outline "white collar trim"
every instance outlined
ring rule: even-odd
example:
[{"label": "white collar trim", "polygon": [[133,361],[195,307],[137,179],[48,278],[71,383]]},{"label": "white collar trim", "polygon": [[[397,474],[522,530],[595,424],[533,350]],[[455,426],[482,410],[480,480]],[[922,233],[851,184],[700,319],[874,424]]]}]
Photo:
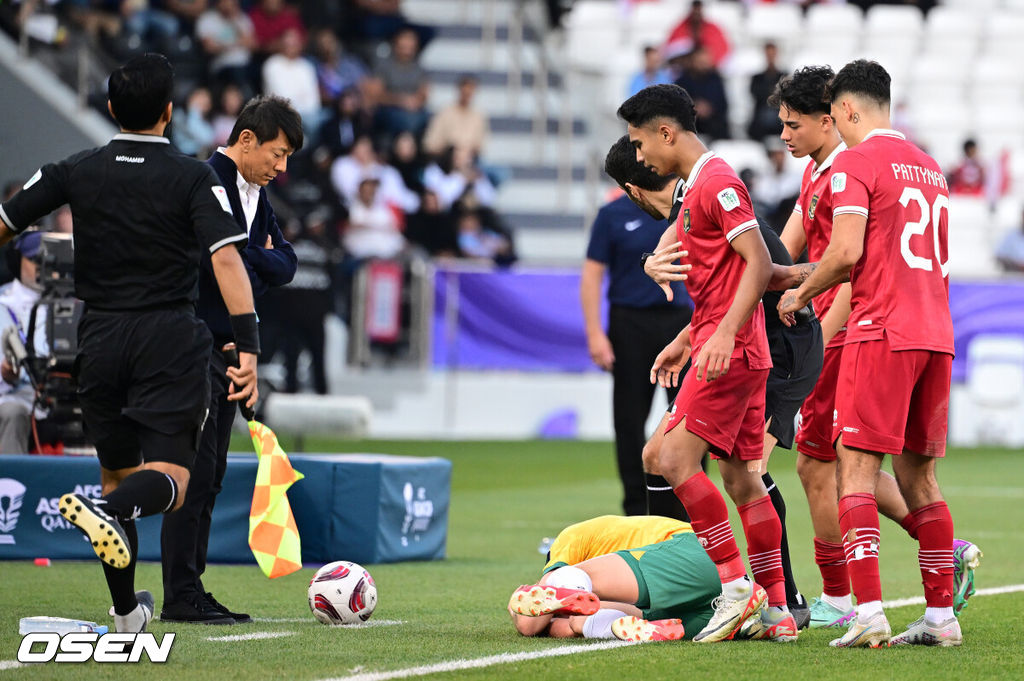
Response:
[{"label": "white collar trim", "polygon": [[712,151],[707,151],[698,158],[690,172],[689,176],[686,181],[681,195],[679,195],[677,200],[683,201],[690,187],[694,186],[700,172],[706,164],[716,154]]},{"label": "white collar trim", "polygon": [[894,137],[902,140],[906,139],[905,135],[898,131],[891,129],[874,129],[865,136],[862,141],[866,140],[874,136],[885,136]]},{"label": "white collar trim", "polygon": [[163,144],[170,144],[169,139],[163,136],[143,134],[127,133],[119,133],[114,136],[112,140],[124,141],[143,142]]},{"label": "white collar trim", "polygon": [[818,179],[822,173],[830,167],[838,154],[842,151],[846,150],[846,145],[841,140],[836,147],[822,163],[814,168],[812,172],[811,180],[814,181]]}]

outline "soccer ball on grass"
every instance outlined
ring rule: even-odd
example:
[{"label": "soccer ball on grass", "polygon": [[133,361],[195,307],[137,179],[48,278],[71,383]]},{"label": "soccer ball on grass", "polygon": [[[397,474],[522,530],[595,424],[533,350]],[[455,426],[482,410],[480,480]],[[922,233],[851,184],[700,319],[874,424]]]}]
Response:
[{"label": "soccer ball on grass", "polygon": [[358,624],[369,619],[377,604],[377,590],[373,579],[367,570],[355,563],[348,561],[337,561],[325,565],[317,571],[310,583],[308,590],[308,604],[315,618],[321,623],[330,625],[349,624]]}]

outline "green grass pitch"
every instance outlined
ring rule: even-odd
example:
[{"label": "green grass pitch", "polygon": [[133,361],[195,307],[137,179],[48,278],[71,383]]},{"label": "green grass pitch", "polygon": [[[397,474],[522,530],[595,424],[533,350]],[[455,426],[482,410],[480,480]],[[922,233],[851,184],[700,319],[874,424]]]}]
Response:
[{"label": "green grass pitch", "polygon": [[[542,564],[538,543],[571,522],[618,510],[619,494],[610,442],[349,442],[307,441],[309,451],[364,451],[449,457],[454,463],[447,559],[443,561],[369,566],[379,588],[379,604],[369,627],[329,628],[314,622],[304,597],[312,568],[274,581],[265,579],[256,566],[211,566],[204,580],[224,603],[271,620],[229,627],[152,623],[151,632],[178,634],[167,665],[46,664],[11,668],[18,647],[17,620],[24,616],[45,614],[108,621],[109,601],[98,562],[58,562],[46,569],[27,562],[0,563],[0,681],[47,679],[86,681],[115,678],[219,681],[273,679],[307,681],[394,672],[417,667],[521,653],[532,654],[519,661],[440,673],[431,678],[488,679],[755,679],[818,680],[833,679],[1024,679],[1024,659],[1019,638],[1024,627],[1024,592],[974,597],[962,617],[965,645],[958,649],[833,650],[826,646],[834,631],[803,632],[796,643],[734,642],[705,646],[685,642],[630,646],[534,659],[533,654],[592,642],[518,638],[503,610],[510,592],[520,584],[534,581]],[[974,540],[986,553],[976,581],[979,589],[1024,583],[1024,468],[1019,450],[953,450],[939,466],[939,476],[954,516],[957,536]],[[790,544],[798,582],[808,599],[820,591],[806,506],[790,453],[777,451],[771,460],[772,473],[787,499]],[[884,599],[921,596],[915,545],[898,526],[883,520],[882,569]],[[142,563],[138,570],[138,588],[150,588],[161,601],[160,566]],[[921,614],[922,605],[887,610],[895,631]],[[258,633],[280,633],[280,638],[222,641],[208,639]],[[237,439],[235,449],[244,450],[247,442]]]}]

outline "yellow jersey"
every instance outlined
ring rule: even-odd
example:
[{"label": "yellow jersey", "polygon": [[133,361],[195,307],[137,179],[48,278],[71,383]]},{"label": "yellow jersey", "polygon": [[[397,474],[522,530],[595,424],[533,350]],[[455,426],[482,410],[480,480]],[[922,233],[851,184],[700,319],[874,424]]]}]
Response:
[{"label": "yellow jersey", "polygon": [[605,515],[571,525],[560,532],[551,545],[543,573],[565,565],[574,565],[588,559],[622,550],[639,548],[666,540],[679,533],[694,531],[689,523],[665,517],[655,516],[623,516]]}]

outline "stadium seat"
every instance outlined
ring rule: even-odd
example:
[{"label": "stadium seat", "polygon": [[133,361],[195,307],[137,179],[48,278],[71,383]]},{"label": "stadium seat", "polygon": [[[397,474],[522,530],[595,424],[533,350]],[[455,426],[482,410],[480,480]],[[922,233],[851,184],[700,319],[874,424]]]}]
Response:
[{"label": "stadium seat", "polygon": [[867,10],[865,21],[865,29],[869,34],[878,35],[912,36],[920,34],[924,27],[924,18],[920,9],[910,5],[874,5]]},{"label": "stadium seat", "polygon": [[948,7],[973,11],[983,14],[993,13],[997,12],[1000,5],[1012,0],[945,0],[943,4]]},{"label": "stadium seat", "polygon": [[716,2],[712,3],[705,3],[704,10],[705,18],[719,26],[726,34],[733,46],[741,44],[745,39],[743,8],[741,3],[727,2]]},{"label": "stadium seat", "polygon": [[747,167],[758,173],[766,173],[769,169],[769,162],[763,144],[752,140],[720,140],[711,145],[711,149],[731,166],[738,173]]},{"label": "stadium seat", "polygon": [[802,13],[797,6],[789,4],[757,4],[750,7],[745,21],[747,42],[774,42],[783,48],[790,49],[798,43],[802,35],[803,19]]},{"label": "stadium seat", "polygon": [[661,44],[666,39],[673,28],[686,16],[689,11],[688,3],[671,0],[659,0],[640,3],[633,6],[630,21],[634,35],[640,33],[658,31],[661,37],[657,44]]},{"label": "stadium seat", "polygon": [[910,88],[925,88],[935,85],[965,84],[972,75],[973,67],[973,60],[959,52],[928,52],[918,55],[910,64]]},{"label": "stadium seat", "polygon": [[573,4],[566,20],[566,25],[570,32],[580,28],[599,27],[604,27],[623,24],[624,17],[622,9],[618,3],[605,0],[579,0]]},{"label": "stadium seat", "polygon": [[962,445],[993,444],[1017,447],[1024,445],[1024,339],[1018,335],[981,334],[972,338],[967,351],[967,381],[965,386],[951,394],[950,417],[950,439],[953,444]]},{"label": "stadium seat", "polygon": [[1009,230],[1020,230],[1022,222],[1022,212],[1024,208],[1020,199],[1014,196],[1008,196],[1002,198],[997,201],[993,213],[993,220],[995,231],[993,243],[997,244],[1004,234]]},{"label": "stadium seat", "polygon": [[863,12],[858,8],[852,5],[840,4],[814,4],[807,10],[805,29],[808,34],[820,32],[831,33],[859,33],[862,29],[864,18]]},{"label": "stadium seat", "polygon": [[1019,12],[990,12],[986,14],[982,35],[983,39],[982,48],[983,53],[993,55],[1019,55],[1024,53],[1024,42],[1020,39],[1024,32],[1024,11]]}]

